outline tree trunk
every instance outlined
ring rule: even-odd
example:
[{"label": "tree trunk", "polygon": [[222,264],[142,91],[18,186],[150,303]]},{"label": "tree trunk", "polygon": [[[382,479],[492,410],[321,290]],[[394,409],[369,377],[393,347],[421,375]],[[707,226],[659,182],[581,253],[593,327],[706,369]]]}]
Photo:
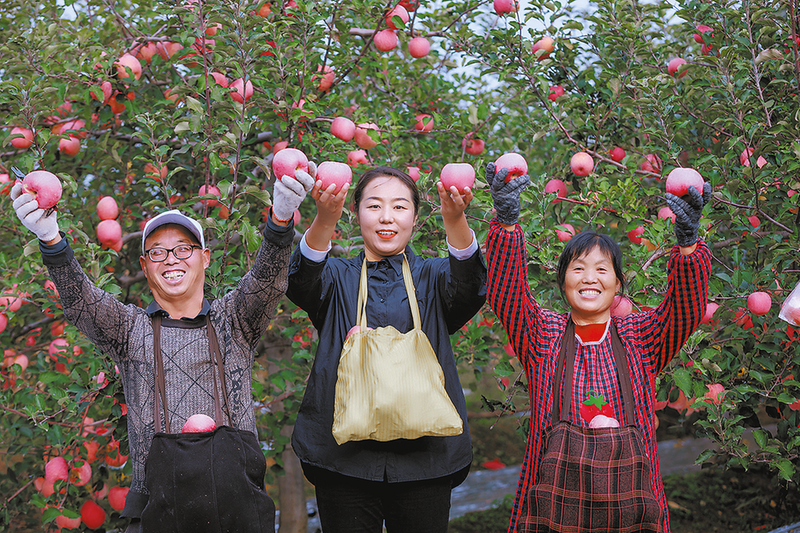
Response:
[{"label": "tree trunk", "polygon": [[[279,520],[279,533],[307,533],[308,518],[304,488],[304,477],[300,462],[292,448],[288,447],[282,455],[285,470],[284,475],[278,477],[280,515]],[[284,428],[283,433],[291,434],[292,427]]]}]

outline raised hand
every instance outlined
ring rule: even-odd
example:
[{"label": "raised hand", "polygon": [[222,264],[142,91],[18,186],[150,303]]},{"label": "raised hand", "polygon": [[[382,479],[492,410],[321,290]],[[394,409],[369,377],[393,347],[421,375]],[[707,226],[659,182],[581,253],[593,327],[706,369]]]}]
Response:
[{"label": "raised hand", "polygon": [[702,194],[693,186],[689,187],[688,193],[683,198],[670,193],[665,193],[665,198],[668,206],[676,216],[675,225],[675,232],[678,245],[682,247],[688,247],[693,245],[698,239],[699,221],[702,215],[702,211],[705,205],[710,201],[711,195],[711,184],[706,182],[703,188]]}]

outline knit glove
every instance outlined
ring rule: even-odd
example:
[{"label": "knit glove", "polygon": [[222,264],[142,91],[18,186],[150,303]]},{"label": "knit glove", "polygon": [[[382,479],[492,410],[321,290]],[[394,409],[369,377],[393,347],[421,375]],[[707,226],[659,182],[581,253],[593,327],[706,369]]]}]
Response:
[{"label": "knit glove", "polygon": [[43,209],[39,207],[34,195],[23,192],[23,187],[22,183],[18,181],[11,189],[10,196],[13,201],[13,208],[23,225],[37,236],[39,240],[45,242],[55,240],[59,235],[59,228],[57,222],[57,212],[53,209]]},{"label": "knit glove", "polygon": [[702,194],[693,186],[689,187],[688,193],[682,197],[669,193],[664,194],[668,206],[676,216],[675,225],[675,232],[678,245],[682,247],[689,247],[696,243],[698,239],[699,221],[702,215],[702,211],[705,205],[710,201],[711,195],[711,187],[710,183],[706,182]]},{"label": "knit glove", "polygon": [[513,225],[517,223],[521,208],[520,195],[530,182],[529,176],[525,174],[514,179],[506,183],[505,179],[508,173],[508,169],[504,168],[495,174],[495,163],[491,162],[486,165],[486,180],[489,186],[497,216],[498,221],[503,224],[509,225]]},{"label": "knit glove", "polygon": [[296,209],[297,210],[308,192],[313,188],[316,180],[316,166],[314,162],[309,162],[309,173],[296,169],[294,178],[287,176],[282,176],[280,180],[276,180],[274,185],[272,210],[275,217],[279,220],[284,221],[292,219]]}]

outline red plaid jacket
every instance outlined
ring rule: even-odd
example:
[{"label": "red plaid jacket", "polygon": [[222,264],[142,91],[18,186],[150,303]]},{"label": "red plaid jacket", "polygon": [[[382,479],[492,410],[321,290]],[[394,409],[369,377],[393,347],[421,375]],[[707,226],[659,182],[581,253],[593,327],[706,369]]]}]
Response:
[{"label": "red plaid jacket", "polygon": [[[518,225],[513,233],[505,230],[494,219],[491,224],[487,240],[487,256],[489,264],[487,300],[505,327],[514,350],[525,369],[530,392],[531,414],[530,430],[508,532],[515,533],[520,511],[521,499],[535,481],[543,442],[541,437],[551,421],[552,399],[552,378],[568,316],[540,307],[531,294],[527,279],[527,262],[524,236]],[[691,255],[681,255],[678,246],[673,247],[668,266],[668,283],[663,302],[655,309],[613,319],[628,355],[635,406],[635,424],[642,430],[651,463],[651,486],[664,511],[664,532],[670,532],[666,498],[660,474],[654,424],[655,379],[699,324],[705,310],[710,268],[710,249],[701,241]],[[580,425],[588,425],[580,419],[579,406],[589,390],[601,393],[614,408],[616,418],[622,422],[621,395],[609,338],[608,333],[599,344],[583,345],[578,341],[570,422]]]}]

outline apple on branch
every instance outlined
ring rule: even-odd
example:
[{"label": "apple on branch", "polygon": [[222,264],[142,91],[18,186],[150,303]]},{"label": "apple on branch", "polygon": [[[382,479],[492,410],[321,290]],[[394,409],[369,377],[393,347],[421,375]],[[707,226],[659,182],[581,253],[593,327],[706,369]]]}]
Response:
[{"label": "apple on branch", "polygon": [[485,146],[485,142],[477,137],[473,137],[473,133],[470,133],[462,139],[462,147],[467,154],[474,155],[479,155],[484,152]]},{"label": "apple on branch", "polygon": [[550,36],[545,36],[540,39],[533,44],[532,48],[532,52],[538,61],[541,61],[549,57],[550,53],[554,52],[554,41]]},{"label": "apple on branch", "polygon": [[390,51],[397,46],[398,40],[394,30],[390,29],[386,29],[377,32],[374,36],[374,43],[377,49],[385,52]]},{"label": "apple on branch", "polygon": [[370,136],[367,130],[371,130],[380,131],[377,125],[373,123],[359,123],[356,129],[354,136],[356,143],[360,148],[367,150],[371,149],[377,146],[377,142]]},{"label": "apple on branch", "polygon": [[119,214],[118,204],[114,198],[110,196],[104,196],[97,202],[96,211],[100,220],[111,220],[116,219]]},{"label": "apple on branch", "polygon": [[500,15],[504,15],[517,12],[519,8],[519,4],[518,0],[493,0],[493,6],[496,14]]},{"label": "apple on branch", "polygon": [[673,59],[669,61],[668,66],[668,71],[671,76],[679,78],[683,78],[687,74],[688,70],[684,68],[683,70],[679,72],[680,66],[687,63],[685,59],[679,57]]},{"label": "apple on branch", "polygon": [[357,150],[353,150],[348,152],[347,159],[347,164],[352,167],[356,166],[360,164],[368,165],[369,163],[367,156],[366,151],[362,149]]},{"label": "apple on branch", "polygon": [[771,308],[772,300],[770,294],[762,291],[757,291],[750,294],[747,299],[747,307],[750,312],[755,315],[764,315],[768,314]]},{"label": "apple on branch", "polygon": [[327,190],[330,185],[335,185],[334,194],[338,193],[342,187],[349,186],[352,182],[352,171],[350,166],[344,163],[332,161],[324,161],[318,166],[316,179],[322,182],[321,190]]},{"label": "apple on branch", "polygon": [[24,127],[16,126],[12,128],[10,135],[13,136],[20,135],[23,137],[14,137],[10,142],[13,147],[19,149],[28,149],[32,144],[34,135],[32,130]]},{"label": "apple on branch", "polygon": [[567,192],[567,188],[565,183],[561,179],[553,178],[546,183],[544,190],[545,195],[555,193],[557,198],[552,199],[550,203],[557,203],[561,202],[560,198],[566,197]]},{"label": "apple on branch", "polygon": [[408,45],[409,53],[412,57],[417,58],[421,58],[426,56],[430,51],[430,43],[427,38],[419,36],[411,39]]},{"label": "apple on branch", "polygon": [[408,23],[410,18],[408,12],[405,7],[401,5],[397,5],[388,12],[385,17],[385,22],[388,28],[395,30],[399,29],[396,24],[394,18],[398,17],[401,22],[403,27]]},{"label": "apple on branch", "polygon": [[571,170],[575,175],[583,177],[588,176],[592,171],[594,167],[594,162],[592,157],[587,153],[582,151],[576,153],[571,157],[570,164]]},{"label": "apple on branch", "polygon": [[332,121],[330,130],[331,134],[340,139],[346,142],[351,141],[355,135],[356,129],[355,123],[351,120],[345,117],[337,117]]},{"label": "apple on branch", "polygon": [[609,151],[609,156],[613,161],[617,162],[621,162],[627,155],[625,150],[618,146]]},{"label": "apple on branch", "polygon": [[450,191],[450,187],[455,187],[461,194],[467,188],[473,188],[475,180],[475,172],[473,166],[467,163],[448,163],[443,168],[440,175],[440,180],[446,191]]},{"label": "apple on branch", "polygon": [[434,120],[432,116],[428,114],[417,114],[415,118],[416,118],[416,122],[414,126],[415,129],[420,132],[425,133],[432,131],[434,124]]}]

